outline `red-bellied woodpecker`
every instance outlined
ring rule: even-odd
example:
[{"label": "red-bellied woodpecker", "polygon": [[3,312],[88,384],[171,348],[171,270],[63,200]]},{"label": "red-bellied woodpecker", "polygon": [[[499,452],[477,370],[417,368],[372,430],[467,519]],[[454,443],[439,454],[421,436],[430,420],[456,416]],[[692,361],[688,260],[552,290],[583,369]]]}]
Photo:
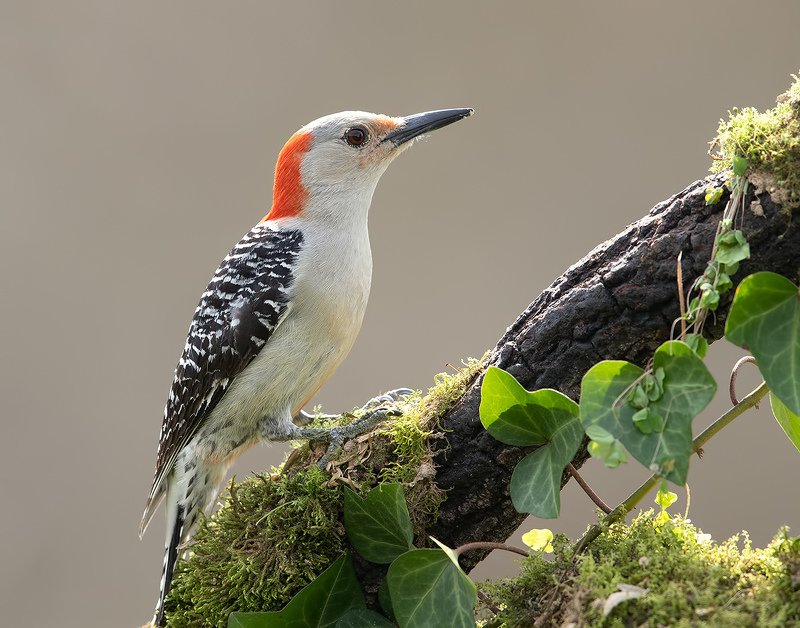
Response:
[{"label": "red-bellied woodpecker", "polygon": [[367,224],[368,211],[376,184],[390,162],[420,136],[473,114],[471,109],[447,109],[398,118],[362,112],[344,112],[323,117],[301,128],[283,147],[276,166],[272,210],[226,255],[197,305],[166,404],[158,449],[155,476],[140,528],[142,535],[159,504],[166,497],[166,547],[160,593],[153,624],[164,624],[164,600],[169,588],[180,545],[187,541],[200,514],[212,506],[229,465],[250,446],[260,440],[321,439],[338,442],[372,425],[382,414],[373,412],[364,422],[333,429],[300,427],[293,421],[348,354],[359,332],[370,291],[372,263]]}]

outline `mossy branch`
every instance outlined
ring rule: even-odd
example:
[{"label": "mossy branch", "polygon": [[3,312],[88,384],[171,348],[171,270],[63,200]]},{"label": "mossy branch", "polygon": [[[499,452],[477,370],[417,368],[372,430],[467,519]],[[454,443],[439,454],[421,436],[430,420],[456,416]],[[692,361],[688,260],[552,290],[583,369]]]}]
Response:
[{"label": "mossy branch", "polygon": [[[745,532],[722,542],[716,542],[686,519],[677,515],[664,522],[650,510],[639,515],[627,526],[623,521],[613,524],[582,554],[574,557],[571,542],[560,534],[554,540],[554,557],[550,561],[537,552],[521,560],[519,575],[507,580],[480,583],[480,616],[491,618],[484,626],[669,626],[796,626],[800,620],[800,537],[791,538],[784,528],[766,548],[753,548]],[[612,598],[620,591],[636,591],[637,599],[615,605]]]},{"label": "mossy branch", "polygon": [[[591,366],[604,359],[623,359],[644,367],[656,348],[671,337],[672,324],[680,315],[675,263],[680,255],[684,285],[690,285],[704,272],[730,191],[726,186],[728,170],[695,182],[653,208],[649,214],[598,247],[564,273],[531,304],[506,331],[487,362],[509,372],[527,389],[554,388],[577,400],[582,377]],[[481,378],[477,379],[456,406],[443,417],[447,448],[438,459],[437,484],[449,493],[432,534],[453,547],[476,538],[503,541],[521,524],[525,517],[514,510],[508,491],[511,472],[524,453],[492,439],[482,429],[478,417]],[[796,279],[800,265],[800,225],[789,206],[792,195],[773,180],[768,190],[754,181],[743,201],[740,227],[749,241],[751,257],[740,265],[734,284],[755,271],[768,270]],[[748,138],[745,129],[753,125],[733,114],[729,124],[736,141],[721,137],[720,164],[729,163],[740,153],[748,157],[751,172],[781,172],[780,180],[791,184],[791,173],[800,180],[800,124],[800,87],[796,82],[774,111],[764,113],[758,126],[759,136]],[[733,291],[723,296],[714,317],[704,328],[704,335],[711,342],[721,338]],[[716,204],[706,205],[705,194],[710,187],[722,189]],[[764,145],[766,135],[775,140],[771,153],[759,152],[755,147]],[[587,455],[581,449],[572,464],[579,469]],[[561,486],[571,477],[565,472]],[[624,190],[624,178],[618,188]]]}]

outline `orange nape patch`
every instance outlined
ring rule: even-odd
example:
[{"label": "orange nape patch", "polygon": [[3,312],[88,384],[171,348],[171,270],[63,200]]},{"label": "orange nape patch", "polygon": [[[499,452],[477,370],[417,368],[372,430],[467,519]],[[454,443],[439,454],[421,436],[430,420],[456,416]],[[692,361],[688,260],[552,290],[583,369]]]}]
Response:
[{"label": "orange nape patch", "polygon": [[299,215],[302,211],[309,194],[301,181],[301,166],[303,157],[310,147],[313,138],[311,134],[306,132],[297,132],[289,139],[280,152],[277,163],[275,173],[273,195],[273,204],[269,213],[264,217],[263,221],[290,217]]},{"label": "orange nape patch", "polygon": [[382,114],[376,116],[374,123],[377,132],[382,135],[395,129],[399,124],[398,120],[389,116]]}]

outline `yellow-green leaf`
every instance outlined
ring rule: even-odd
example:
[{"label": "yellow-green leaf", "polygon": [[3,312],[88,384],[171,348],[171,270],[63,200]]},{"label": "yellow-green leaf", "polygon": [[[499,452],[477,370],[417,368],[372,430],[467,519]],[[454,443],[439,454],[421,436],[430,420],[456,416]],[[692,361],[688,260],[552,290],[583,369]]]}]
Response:
[{"label": "yellow-green leaf", "polygon": [[539,551],[549,553],[553,551],[552,541],[554,536],[551,530],[547,529],[531,529],[531,530],[523,534],[522,539],[523,543],[535,551]]}]

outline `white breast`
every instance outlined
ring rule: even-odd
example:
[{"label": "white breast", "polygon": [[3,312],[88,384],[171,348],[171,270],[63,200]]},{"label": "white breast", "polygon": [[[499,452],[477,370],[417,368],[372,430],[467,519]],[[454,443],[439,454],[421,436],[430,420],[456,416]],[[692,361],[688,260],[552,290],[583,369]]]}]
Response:
[{"label": "white breast", "polygon": [[297,273],[287,314],[258,355],[236,379],[206,422],[206,426],[231,425],[230,440],[256,440],[259,421],[266,416],[278,422],[288,421],[310,400],[350,352],[361,326],[370,291],[372,262],[367,229],[365,223],[363,230],[332,233],[328,230],[305,229],[303,250],[298,258]]}]

